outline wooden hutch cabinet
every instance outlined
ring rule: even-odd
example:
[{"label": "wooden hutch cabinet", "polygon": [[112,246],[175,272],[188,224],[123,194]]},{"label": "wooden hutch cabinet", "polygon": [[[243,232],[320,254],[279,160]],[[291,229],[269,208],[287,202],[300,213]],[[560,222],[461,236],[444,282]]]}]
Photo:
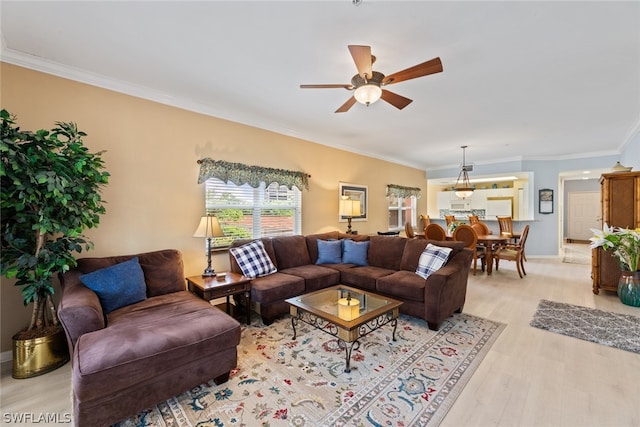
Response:
[{"label": "wooden hutch cabinet", "polygon": [[[602,222],[612,226],[627,228],[640,228],[640,172],[613,172],[602,175],[600,180],[601,188],[601,198]],[[605,251],[601,248],[592,250],[592,266],[593,294],[599,294],[599,288],[616,292],[621,272],[619,264],[617,260],[610,251]]]}]

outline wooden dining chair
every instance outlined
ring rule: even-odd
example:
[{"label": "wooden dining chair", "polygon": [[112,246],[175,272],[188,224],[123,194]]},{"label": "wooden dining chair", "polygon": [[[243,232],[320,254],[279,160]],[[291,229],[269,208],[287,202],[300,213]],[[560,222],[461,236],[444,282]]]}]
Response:
[{"label": "wooden dining chair", "polygon": [[495,264],[496,272],[499,268],[499,261],[502,259],[513,261],[515,261],[518,273],[521,279],[526,273],[524,266],[524,251],[529,229],[529,225],[526,225],[523,230],[518,243],[508,243],[497,248],[493,255],[493,259],[495,259]]},{"label": "wooden dining chair", "polygon": [[442,241],[446,240],[446,233],[444,229],[440,225],[435,223],[430,223],[425,229],[425,238],[432,240]]},{"label": "wooden dining chair", "polygon": [[[503,217],[497,217],[501,235],[510,237],[512,239],[513,243],[517,243],[521,237],[521,233],[513,232],[513,226],[512,217],[508,216]],[[526,261],[526,255],[522,254],[525,261]]]},{"label": "wooden dining chair", "polygon": [[422,226],[422,230],[424,231],[428,224],[429,225],[431,223],[429,215],[420,215],[420,219]]},{"label": "wooden dining chair", "polygon": [[498,215],[497,219],[501,235],[511,237],[515,241],[520,238],[520,233],[514,232],[513,227],[512,217],[508,216],[500,217]]},{"label": "wooden dining chair", "polygon": [[499,227],[500,233],[502,235],[507,235],[511,236],[513,230],[512,227],[512,218],[509,216],[498,216],[497,219]]},{"label": "wooden dining chair", "polygon": [[406,223],[405,224],[405,233],[407,238],[414,238],[415,236],[412,225],[408,222]]},{"label": "wooden dining chair", "polygon": [[485,271],[486,255],[484,247],[478,245],[478,238],[474,229],[470,225],[462,224],[457,226],[453,234],[453,240],[464,242],[466,248],[472,249],[474,251],[473,262],[473,275],[476,275],[478,258],[481,260],[481,268],[483,272]]},{"label": "wooden dining chair", "polygon": [[[477,235],[490,235],[493,233],[492,232],[489,228],[484,222],[480,221],[478,222],[470,225],[472,229],[476,232]],[[480,245],[477,245],[478,249],[483,252],[487,251],[485,245],[481,244],[478,244]],[[492,248],[493,250],[493,245]]]},{"label": "wooden dining chair", "polygon": [[469,220],[469,224],[472,225],[479,222],[479,217],[476,215],[468,215]]},{"label": "wooden dining chair", "polygon": [[453,215],[445,215],[446,226],[449,227],[449,225],[455,221],[455,216]]},{"label": "wooden dining chair", "polygon": [[484,222],[480,221],[479,222],[471,224],[470,226],[474,229],[477,235],[488,235],[492,234],[491,230],[489,228]]}]

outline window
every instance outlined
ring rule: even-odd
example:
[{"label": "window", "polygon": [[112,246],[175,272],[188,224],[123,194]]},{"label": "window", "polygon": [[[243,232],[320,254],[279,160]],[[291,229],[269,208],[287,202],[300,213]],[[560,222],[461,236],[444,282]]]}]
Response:
[{"label": "window", "polygon": [[387,195],[389,215],[389,230],[395,231],[403,229],[408,222],[414,228],[416,224],[416,212],[417,200],[420,196],[421,189],[417,187],[409,187],[392,184],[387,184]]},{"label": "window", "polygon": [[389,194],[387,198],[388,199],[389,221],[389,230],[402,230],[407,222],[413,226],[416,226],[416,196],[400,197],[394,194]]},{"label": "window", "polygon": [[268,237],[272,236],[301,234],[301,191],[294,186],[290,191],[286,186],[273,183],[267,187],[263,181],[258,188],[252,188],[248,183],[240,186],[230,183],[225,183],[221,180],[216,178],[208,178],[205,183],[205,206],[207,214],[213,214],[217,216],[225,236],[213,239],[213,248],[228,247],[235,239]]}]

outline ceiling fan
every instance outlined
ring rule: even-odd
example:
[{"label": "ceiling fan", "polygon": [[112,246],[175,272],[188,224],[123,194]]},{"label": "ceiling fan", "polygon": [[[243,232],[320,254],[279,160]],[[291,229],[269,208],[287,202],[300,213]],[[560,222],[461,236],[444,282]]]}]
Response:
[{"label": "ceiling fan", "polygon": [[336,113],[347,112],[357,101],[368,106],[380,98],[399,109],[406,107],[412,100],[382,88],[385,86],[416,78],[444,71],[439,56],[433,59],[387,76],[377,71],[372,70],[372,66],[376,59],[371,53],[371,46],[347,45],[355,63],[358,73],[352,77],[351,84],[312,84],[300,85],[300,88],[342,88],[354,91],[354,95],[335,111]]}]

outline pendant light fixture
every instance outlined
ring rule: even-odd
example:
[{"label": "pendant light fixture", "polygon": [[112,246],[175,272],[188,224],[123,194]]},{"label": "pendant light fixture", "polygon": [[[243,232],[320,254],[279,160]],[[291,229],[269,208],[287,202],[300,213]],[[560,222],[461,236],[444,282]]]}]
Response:
[{"label": "pendant light fixture", "polygon": [[463,150],[463,160],[461,170],[457,179],[455,187],[455,195],[458,197],[463,199],[472,195],[474,190],[471,186],[469,180],[468,174],[467,167],[465,163],[465,151],[467,147],[466,145],[461,147]]}]

